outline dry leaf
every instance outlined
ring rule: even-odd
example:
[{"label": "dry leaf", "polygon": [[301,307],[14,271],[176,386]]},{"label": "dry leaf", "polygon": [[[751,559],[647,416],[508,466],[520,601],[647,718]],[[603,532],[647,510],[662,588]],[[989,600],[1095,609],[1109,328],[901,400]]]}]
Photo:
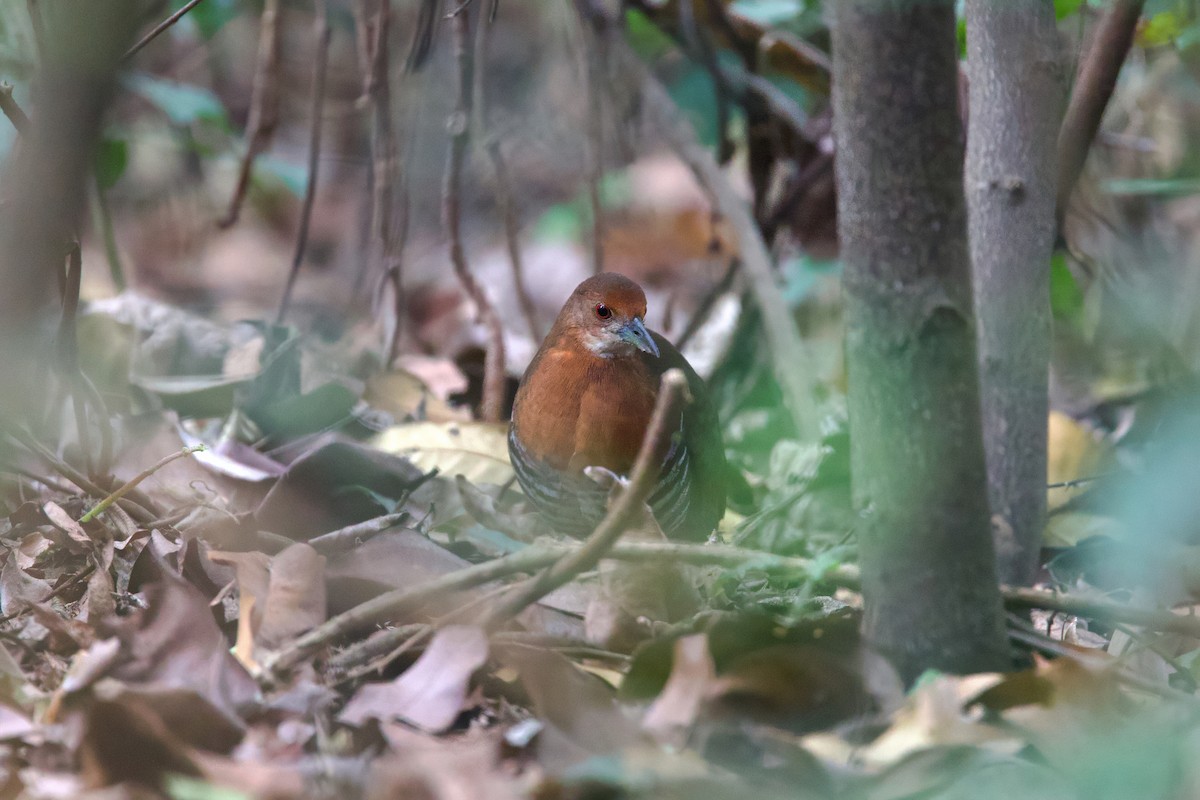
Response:
[{"label": "dry leaf", "polygon": [[503,484],[511,480],[514,474],[508,457],[507,424],[467,423],[441,423],[428,422],[394,426],[377,435],[371,443],[380,450],[407,458],[423,470],[438,469],[441,474],[448,476],[462,475],[473,483]]},{"label": "dry leaf", "polygon": [[425,731],[439,733],[449,729],[457,718],[469,693],[472,675],[486,662],[488,655],[488,639],[482,629],[471,626],[451,625],[438,631],[421,657],[407,670],[392,682],[384,684],[370,684],[363,686],[347,704],[338,719],[348,724],[361,725],[369,719],[401,719]]},{"label": "dry leaf", "polygon": [[642,721],[642,727],[661,743],[682,746],[688,730],[697,719],[710,685],[715,677],[715,666],[709,650],[707,637],[704,633],[682,637],[675,642],[672,669],[663,691],[650,707]]}]

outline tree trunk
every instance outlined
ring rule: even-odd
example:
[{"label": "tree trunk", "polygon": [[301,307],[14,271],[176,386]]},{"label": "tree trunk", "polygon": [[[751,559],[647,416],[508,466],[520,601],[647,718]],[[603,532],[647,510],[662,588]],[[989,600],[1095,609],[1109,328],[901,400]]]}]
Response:
[{"label": "tree trunk", "polygon": [[1019,585],[1031,583],[1036,573],[1046,510],[1046,468],[1050,335],[1049,268],[1055,234],[1056,144],[1064,94],[1053,0],[967,0],[970,113],[966,168],[971,252],[978,322],[982,411],[990,503],[999,577],[1004,582]]},{"label": "tree trunk", "polygon": [[1009,663],[988,513],[962,173],[963,144],[957,97],[957,53],[953,0],[833,0],[834,97],[839,223],[844,276],[853,492],[862,516],[859,537],[866,614],[864,636],[910,680],[928,667],[957,672],[1004,669]]},{"label": "tree trunk", "polygon": [[[0,174],[0,377],[0,426],[12,424],[45,401],[38,394],[46,373],[45,343],[39,336],[38,319],[63,268],[80,220],[103,114],[113,89],[118,60],[131,39],[135,10],[133,2],[75,3],[68,0],[53,0],[29,5],[39,20],[41,55],[33,106],[25,110],[32,119],[29,128],[21,134]],[[0,126],[11,122],[0,117]]]}]

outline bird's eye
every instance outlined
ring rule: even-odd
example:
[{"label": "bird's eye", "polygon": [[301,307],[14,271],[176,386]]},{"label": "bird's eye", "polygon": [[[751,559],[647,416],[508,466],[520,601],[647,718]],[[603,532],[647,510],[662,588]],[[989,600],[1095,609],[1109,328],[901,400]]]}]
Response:
[{"label": "bird's eye", "polygon": [[609,319],[612,315],[611,309],[602,303],[595,304],[595,312],[598,317],[602,319]]}]

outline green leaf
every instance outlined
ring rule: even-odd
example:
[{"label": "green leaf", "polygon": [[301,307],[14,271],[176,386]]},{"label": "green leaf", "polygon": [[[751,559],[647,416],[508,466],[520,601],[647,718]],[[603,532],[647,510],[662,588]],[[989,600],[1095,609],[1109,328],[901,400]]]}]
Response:
[{"label": "green leaf", "polygon": [[1169,179],[1115,179],[1102,182],[1101,187],[1104,192],[1114,195],[1179,197],[1200,193],[1200,179],[1194,178],[1173,178]]},{"label": "green leaf", "polygon": [[1061,20],[1072,15],[1077,13],[1083,4],[1083,0],[1054,0],[1054,6],[1056,19]]},{"label": "green leaf", "polygon": [[166,795],[173,800],[249,800],[249,796],[239,791],[227,788],[215,786],[199,779],[177,774],[166,775],[165,784]]},{"label": "green leaf", "polygon": [[1050,295],[1052,314],[1055,319],[1071,322],[1077,322],[1082,318],[1085,302],[1084,294],[1067,264],[1066,255],[1062,252],[1058,252],[1052,257],[1050,275]]},{"label": "green leaf", "polygon": [[635,52],[645,60],[654,60],[671,50],[674,46],[672,40],[641,12],[631,9],[625,13],[625,37]]},{"label": "green leaf", "polygon": [[[233,0],[205,0],[189,11],[185,18],[191,20],[204,39],[211,39],[225,24],[239,14],[238,4]],[[176,11],[185,5],[188,0],[172,0],[171,5],[172,11]]]},{"label": "green leaf", "polygon": [[260,155],[255,162],[255,178],[272,180],[280,184],[297,197],[303,196],[307,188],[308,174],[307,166],[269,155]]},{"label": "green leaf", "polygon": [[764,26],[777,26],[791,21],[800,16],[805,10],[805,3],[800,0],[735,0],[729,6],[730,10]]},{"label": "green leaf", "polygon": [[102,190],[111,188],[121,177],[127,165],[128,157],[128,149],[127,142],[123,139],[105,138],[100,141],[95,154],[94,166],[97,183]]},{"label": "green leaf", "polygon": [[1146,46],[1156,46],[1168,44],[1175,40],[1183,31],[1185,27],[1185,23],[1181,15],[1173,11],[1169,11],[1153,15],[1144,24],[1140,32],[1141,43]]},{"label": "green leaf", "polygon": [[125,78],[126,86],[160,109],[174,124],[185,126],[204,120],[228,126],[226,110],[216,95],[207,89],[198,86],[185,84],[144,74],[137,74]]},{"label": "green leaf", "polygon": [[580,211],[574,203],[561,203],[549,207],[540,217],[535,224],[534,229],[535,239],[541,242],[556,241],[569,241],[578,240],[583,234],[583,220]]}]

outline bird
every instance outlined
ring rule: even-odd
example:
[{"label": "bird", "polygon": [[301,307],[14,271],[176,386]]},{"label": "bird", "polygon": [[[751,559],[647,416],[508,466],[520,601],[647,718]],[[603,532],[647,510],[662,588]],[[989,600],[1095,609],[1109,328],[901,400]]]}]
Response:
[{"label": "bird", "polygon": [[518,483],[528,500],[555,529],[577,537],[589,535],[605,514],[608,491],[584,473],[592,466],[628,478],[655,406],[662,374],[675,367],[685,374],[691,399],[675,420],[648,503],[661,530],[671,539],[704,540],[715,528],[725,512],[727,464],[717,414],[702,379],[668,339],[645,327],[646,297],[638,283],[617,273],[599,273],[581,282],[571,294],[520,381],[514,402],[507,446]]}]

